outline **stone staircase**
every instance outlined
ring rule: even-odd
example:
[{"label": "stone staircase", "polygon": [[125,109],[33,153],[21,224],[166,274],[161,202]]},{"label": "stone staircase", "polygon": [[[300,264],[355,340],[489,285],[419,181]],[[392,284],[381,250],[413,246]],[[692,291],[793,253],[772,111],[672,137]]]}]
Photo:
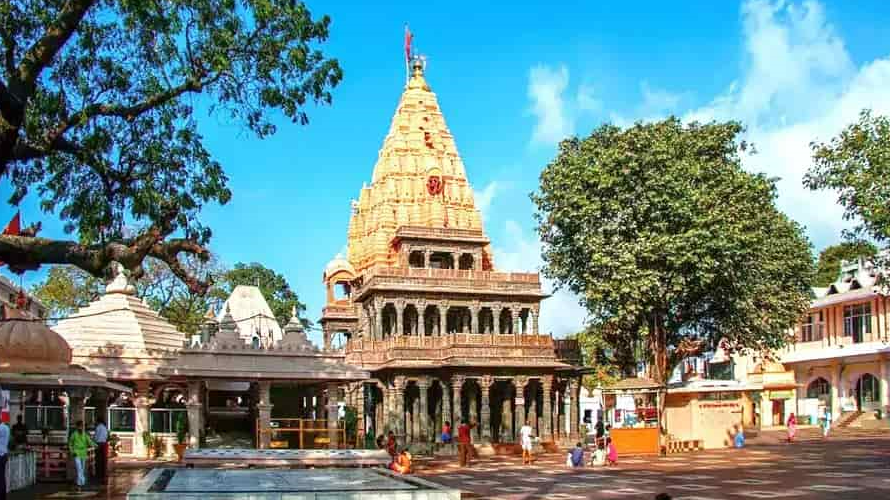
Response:
[{"label": "stone staircase", "polygon": [[864,413],[860,411],[850,411],[848,412],[843,412],[840,417],[835,424],[835,427],[841,428],[854,427],[860,427],[859,423],[861,418],[863,417]]}]

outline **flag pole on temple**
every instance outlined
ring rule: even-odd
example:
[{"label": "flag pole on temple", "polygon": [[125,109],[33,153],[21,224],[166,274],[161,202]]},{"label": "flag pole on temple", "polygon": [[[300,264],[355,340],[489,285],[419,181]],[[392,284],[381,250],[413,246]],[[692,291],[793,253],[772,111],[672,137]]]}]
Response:
[{"label": "flag pole on temple", "polygon": [[408,25],[406,22],[405,27],[405,32],[404,45],[406,60],[406,86],[410,79],[410,70],[411,50],[411,46],[413,35],[410,30]]}]

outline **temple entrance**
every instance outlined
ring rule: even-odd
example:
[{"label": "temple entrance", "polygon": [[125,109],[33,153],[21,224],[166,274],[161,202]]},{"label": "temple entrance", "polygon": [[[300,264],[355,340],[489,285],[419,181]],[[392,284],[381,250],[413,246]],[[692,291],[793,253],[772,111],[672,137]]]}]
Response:
[{"label": "temple entrance", "polygon": [[210,448],[254,448],[254,425],[255,417],[252,409],[254,404],[250,392],[250,384],[246,382],[208,382],[205,396],[206,402],[206,418],[204,431],[205,441],[204,446]]},{"label": "temple entrance", "polygon": [[878,379],[873,375],[866,373],[857,380],[855,388],[858,411],[868,411],[880,408],[880,399],[879,395],[880,385]]},{"label": "temple entrance", "polygon": [[516,442],[516,436],[515,432],[517,428],[514,417],[515,411],[514,403],[515,395],[515,390],[510,380],[499,380],[494,383],[490,394],[491,402],[491,409],[492,441],[500,443],[512,443]]}]

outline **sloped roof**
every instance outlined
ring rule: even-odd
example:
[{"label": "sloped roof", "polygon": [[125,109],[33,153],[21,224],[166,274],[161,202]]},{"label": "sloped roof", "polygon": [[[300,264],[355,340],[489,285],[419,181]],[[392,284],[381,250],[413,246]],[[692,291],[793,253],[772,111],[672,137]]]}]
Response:
[{"label": "sloped roof", "polygon": [[270,307],[263,296],[261,291],[257,286],[237,285],[225,302],[217,317],[218,321],[222,322],[227,310],[230,314],[235,322],[240,336],[248,344],[254,335],[266,340],[271,334],[271,341],[276,342],[282,339],[282,331]]},{"label": "sloped roof", "polygon": [[76,353],[90,351],[98,347],[117,346],[125,349],[144,350],[174,350],[183,348],[186,336],[141,300],[133,295],[130,288],[109,287],[105,294],[68,318],[59,321],[55,329],[68,343]]},{"label": "sloped roof", "polygon": [[189,377],[256,380],[315,381],[355,381],[370,378],[370,373],[345,363],[342,355],[303,352],[283,347],[253,349],[246,345],[235,348],[206,347],[183,350],[177,359],[168,365],[159,368],[159,374],[170,377]]}]

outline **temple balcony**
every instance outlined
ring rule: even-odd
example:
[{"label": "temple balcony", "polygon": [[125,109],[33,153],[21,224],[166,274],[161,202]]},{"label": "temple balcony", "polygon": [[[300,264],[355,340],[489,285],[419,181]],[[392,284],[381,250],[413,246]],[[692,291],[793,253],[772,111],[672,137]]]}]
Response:
[{"label": "temple balcony", "polygon": [[366,271],[354,283],[353,301],[361,301],[372,292],[384,290],[427,293],[464,294],[502,294],[520,298],[542,299],[549,296],[541,291],[540,276],[536,273],[512,273],[471,270],[399,267],[374,267]]},{"label": "temple balcony", "polygon": [[386,368],[464,366],[515,366],[518,362],[525,366],[562,368],[570,365],[576,357],[573,353],[565,359],[560,359],[560,355],[569,354],[568,350],[557,351],[559,341],[555,341],[548,335],[517,335],[456,333],[442,336],[411,336],[401,335],[382,340],[350,339],[345,346],[346,363],[372,370]]}]

